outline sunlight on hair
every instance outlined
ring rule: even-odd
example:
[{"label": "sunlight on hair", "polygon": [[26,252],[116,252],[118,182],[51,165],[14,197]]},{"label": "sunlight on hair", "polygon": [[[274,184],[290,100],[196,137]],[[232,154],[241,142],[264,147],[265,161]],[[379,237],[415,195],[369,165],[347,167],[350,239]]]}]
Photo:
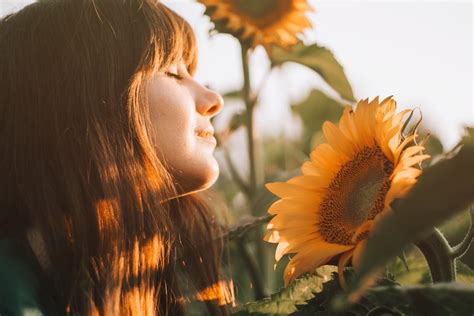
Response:
[{"label": "sunlight on hair", "polygon": [[110,228],[117,227],[117,220],[115,211],[118,207],[116,199],[100,199],[96,204],[96,210],[98,219],[98,223],[100,232],[106,232]]},{"label": "sunlight on hair", "polygon": [[139,241],[136,240],[134,245],[132,259],[133,265],[133,269],[132,273],[134,277],[138,277],[141,271],[147,271],[154,272],[157,268],[162,269],[164,254],[165,250],[163,246],[163,242],[159,236],[155,235],[154,237],[149,240],[147,240],[145,244],[141,246],[139,245]]},{"label": "sunlight on hair", "polygon": [[201,291],[196,295],[196,299],[203,301],[207,301],[216,300],[219,305],[232,304],[233,308],[236,306],[235,299],[233,279],[229,281],[221,280],[213,284]]}]

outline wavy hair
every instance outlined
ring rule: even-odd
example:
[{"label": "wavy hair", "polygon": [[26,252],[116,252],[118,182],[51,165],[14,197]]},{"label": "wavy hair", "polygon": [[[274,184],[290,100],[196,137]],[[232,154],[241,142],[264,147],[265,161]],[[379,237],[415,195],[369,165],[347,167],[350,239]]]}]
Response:
[{"label": "wavy hair", "polygon": [[[199,193],[177,198],[177,190],[165,162],[159,160],[151,137],[154,127],[150,121],[145,89],[145,82],[156,72],[179,60],[185,61],[189,72],[193,74],[196,64],[196,45],[194,35],[188,23],[164,5],[152,0],[41,0],[3,18],[0,22],[0,179],[0,232],[2,236],[22,235],[33,229],[41,235],[54,272],[49,274],[57,306],[73,315],[180,315],[186,313],[186,301],[193,289],[198,292],[213,289],[221,280],[220,268],[223,245],[220,225],[216,223],[215,215]],[[210,314],[227,315],[228,292],[220,288],[207,297],[207,308]]]}]

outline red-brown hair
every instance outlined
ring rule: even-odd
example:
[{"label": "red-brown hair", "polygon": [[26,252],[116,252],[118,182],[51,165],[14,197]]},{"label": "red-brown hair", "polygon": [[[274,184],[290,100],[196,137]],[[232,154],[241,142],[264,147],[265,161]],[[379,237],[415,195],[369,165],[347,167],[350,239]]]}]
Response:
[{"label": "red-brown hair", "polygon": [[[54,271],[51,275],[58,305],[71,314],[130,315],[179,315],[185,313],[184,280],[198,291],[211,287],[221,280],[219,267],[223,244],[214,240],[221,232],[213,213],[198,194],[172,199],[178,193],[165,163],[158,160],[152,139],[154,125],[150,122],[144,82],[153,74],[182,58],[192,74],[196,65],[196,47],[194,35],[189,24],[165,6],[152,0],[41,0],[0,20],[0,216],[0,233],[3,237],[25,233],[30,229],[36,229],[43,237]],[[224,293],[219,291],[214,300],[206,302],[210,314],[227,314],[226,308],[221,306]]]}]

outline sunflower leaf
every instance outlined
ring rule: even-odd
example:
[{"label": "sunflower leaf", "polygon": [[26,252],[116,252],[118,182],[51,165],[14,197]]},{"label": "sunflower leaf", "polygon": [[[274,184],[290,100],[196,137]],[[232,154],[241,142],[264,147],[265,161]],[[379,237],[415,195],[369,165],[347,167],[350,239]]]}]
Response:
[{"label": "sunflower leaf", "polygon": [[392,203],[393,211],[387,213],[377,221],[370,236],[367,240],[367,244],[360,261],[357,274],[347,291],[333,302],[334,309],[344,309],[349,304],[357,301],[374,280],[387,261],[394,257],[405,247],[410,243],[425,237],[433,228],[462,210],[474,201],[474,178],[471,173],[474,168],[474,128],[468,128],[466,137],[461,141],[458,152],[450,158],[439,162],[433,166],[426,169],[416,185],[404,199],[397,200]]},{"label": "sunflower leaf", "polygon": [[405,286],[387,286],[372,288],[365,296],[365,298],[377,303],[377,305],[384,306],[394,309],[402,313],[398,315],[472,315],[474,312],[474,303],[472,299],[474,296],[474,286],[466,284],[454,283],[438,283],[434,284]]},{"label": "sunflower leaf", "polygon": [[243,97],[243,95],[242,90],[238,89],[240,90],[236,90],[230,91],[228,92],[223,94],[222,97],[225,99],[242,99]]},{"label": "sunflower leaf", "polygon": [[245,118],[246,114],[245,111],[241,111],[243,112],[238,112],[233,115],[229,122],[229,129],[231,132],[236,130],[240,127],[244,125],[245,125]]},{"label": "sunflower leaf", "polygon": [[304,140],[304,152],[309,155],[309,151],[313,148],[311,141],[312,137],[317,133],[320,132],[324,121],[328,120],[335,122],[340,118],[343,112],[342,104],[335,100],[329,97],[321,91],[317,89],[311,91],[307,98],[301,102],[293,105],[291,107],[292,112],[297,113],[302,119],[304,126],[304,132],[303,136]]},{"label": "sunflower leaf", "polygon": [[227,236],[229,239],[233,239],[242,237],[244,235],[249,231],[260,226],[265,223],[269,222],[274,215],[267,215],[256,218],[252,218],[252,220],[244,224],[242,224],[232,229],[228,232],[227,231]]},{"label": "sunflower leaf", "polygon": [[[471,301],[474,294],[474,288],[473,284],[447,283],[428,284],[409,286],[403,286],[389,279],[381,279],[376,287],[371,288],[358,303],[345,310],[343,315],[440,315],[471,315],[474,310],[474,303]],[[294,316],[336,315],[330,310],[330,304],[331,300],[337,292],[341,290],[337,278],[325,283],[322,291],[304,305],[298,305],[298,311],[292,314]]]},{"label": "sunflower leaf", "polygon": [[344,99],[350,101],[355,101],[355,100],[351,86],[344,72],[343,68],[336,59],[330,50],[315,44],[307,46],[302,43],[293,46],[288,50],[275,46],[272,47],[271,57],[273,65],[280,65],[286,62],[295,62],[308,67],[316,72]]},{"label": "sunflower leaf", "polygon": [[404,268],[405,266],[407,272],[411,271],[409,269],[409,267],[407,261],[407,259],[406,254],[404,250],[402,250],[402,251],[399,256],[398,256],[404,265]]},{"label": "sunflower leaf", "polygon": [[307,274],[291,283],[289,287],[283,288],[278,292],[265,299],[258,301],[245,304],[242,310],[233,315],[247,315],[287,315],[298,310],[296,305],[306,304],[306,302],[315,296],[315,294],[321,291],[323,287],[323,282],[328,281],[332,272],[338,269],[336,267],[327,265],[318,268],[314,274]]}]

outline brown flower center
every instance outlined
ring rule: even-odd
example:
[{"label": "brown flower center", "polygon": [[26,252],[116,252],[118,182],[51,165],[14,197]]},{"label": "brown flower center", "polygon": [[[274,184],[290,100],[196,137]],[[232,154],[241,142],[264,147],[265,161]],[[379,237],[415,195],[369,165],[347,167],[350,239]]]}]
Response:
[{"label": "brown flower center", "polygon": [[366,147],[354,156],[355,157],[343,165],[327,189],[327,193],[321,202],[320,211],[320,233],[326,242],[348,245],[354,244],[363,239],[367,236],[367,231],[360,233],[356,238],[355,242],[352,242],[356,229],[368,219],[372,219],[383,210],[385,197],[390,187],[390,182],[389,178],[393,171],[393,165],[391,161],[387,159],[379,147],[377,146],[371,148]]},{"label": "brown flower center", "polygon": [[280,20],[283,16],[287,14],[291,7],[292,0],[234,0],[233,4],[237,11],[251,20],[253,24],[260,28],[266,27]]}]

